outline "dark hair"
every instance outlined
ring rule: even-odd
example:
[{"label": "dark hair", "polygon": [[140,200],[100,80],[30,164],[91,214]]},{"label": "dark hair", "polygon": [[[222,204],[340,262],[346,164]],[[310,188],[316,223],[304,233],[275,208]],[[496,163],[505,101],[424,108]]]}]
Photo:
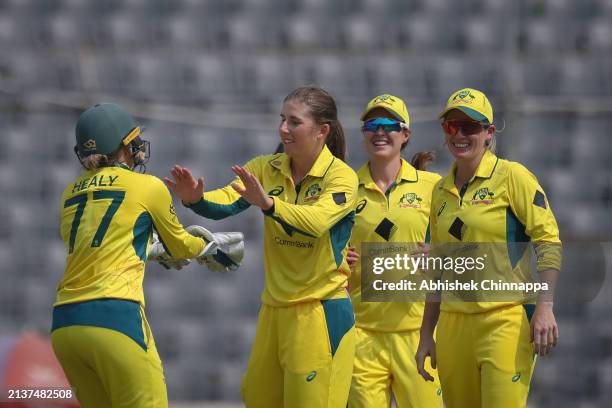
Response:
[{"label": "dark hair", "polygon": [[435,160],[435,153],[432,151],[422,151],[424,152],[419,152],[415,154],[412,158],[411,163],[417,170],[425,170],[430,163]]},{"label": "dark hair", "polygon": [[326,140],[326,144],[334,156],[344,161],[346,154],[346,145],[344,131],[342,126],[337,117],[337,109],[335,101],[329,93],[320,87],[311,85],[298,87],[285,97],[284,102],[294,99],[301,101],[310,108],[310,115],[318,125],[326,124],[330,124],[330,131]]}]

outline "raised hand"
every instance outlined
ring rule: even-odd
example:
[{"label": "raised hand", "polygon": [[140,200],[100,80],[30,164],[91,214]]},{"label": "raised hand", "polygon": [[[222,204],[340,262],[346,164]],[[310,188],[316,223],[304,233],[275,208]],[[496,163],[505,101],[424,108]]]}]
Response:
[{"label": "raised hand", "polygon": [[173,192],[177,196],[187,205],[196,203],[201,199],[204,191],[204,179],[201,177],[196,180],[189,169],[178,165],[175,165],[170,171],[171,174],[174,180],[165,177],[164,181]]},{"label": "raised hand", "polygon": [[234,183],[231,184],[232,188],[246,200],[249,204],[254,205],[264,210],[270,209],[274,203],[273,199],[266,193],[258,179],[254,175],[244,168],[238,165],[234,165],[231,169],[241,180],[244,186]]}]

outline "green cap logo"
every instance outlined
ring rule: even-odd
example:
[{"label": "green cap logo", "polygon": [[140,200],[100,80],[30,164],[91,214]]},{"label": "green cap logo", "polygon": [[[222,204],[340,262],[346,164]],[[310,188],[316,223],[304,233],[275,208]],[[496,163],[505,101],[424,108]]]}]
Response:
[{"label": "green cap logo", "polygon": [[512,382],[516,382],[520,380],[521,376],[521,373],[520,372],[518,373],[514,376],[512,378]]},{"label": "green cap logo", "polygon": [[374,103],[394,103],[395,101],[391,95],[387,94],[385,94],[378,96],[374,101]]},{"label": "green cap logo", "polygon": [[90,139],[83,144],[84,149],[88,151],[97,149],[96,148],[96,144],[95,140],[91,139]]},{"label": "green cap logo", "polygon": [[457,100],[458,99],[465,99],[468,97],[472,98],[470,99],[475,99],[475,95],[474,97],[469,90],[463,90],[459,92],[453,97],[453,101]]}]

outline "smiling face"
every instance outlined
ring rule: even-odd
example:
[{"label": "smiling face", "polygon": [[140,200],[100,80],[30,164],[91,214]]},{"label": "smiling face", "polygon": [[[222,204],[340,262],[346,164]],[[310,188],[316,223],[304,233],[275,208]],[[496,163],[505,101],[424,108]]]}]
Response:
[{"label": "smiling face", "polygon": [[317,124],[311,116],[309,108],[306,104],[296,99],[289,99],[283,104],[281,114],[281,121],[279,125],[279,136],[285,152],[289,157],[312,156],[316,157],[322,149],[330,129],[328,124],[321,125]]},{"label": "smiling face", "polygon": [[495,130],[494,125],[484,126],[480,124],[458,109],[453,109],[446,114],[444,120],[449,122],[456,130],[457,132],[453,135],[444,130],[445,141],[450,152],[457,161],[471,161],[479,159],[484,153],[487,147],[487,140],[490,143]]},{"label": "smiling face", "polygon": [[[408,142],[410,137],[410,130],[403,128],[399,131],[395,131],[385,132],[381,125],[376,131],[371,131],[363,130],[364,144],[370,160],[377,159],[392,160],[399,157],[403,144]],[[383,118],[390,119],[397,121],[396,117],[386,110],[381,108],[375,108],[367,114],[363,121],[366,122],[378,118]]]}]

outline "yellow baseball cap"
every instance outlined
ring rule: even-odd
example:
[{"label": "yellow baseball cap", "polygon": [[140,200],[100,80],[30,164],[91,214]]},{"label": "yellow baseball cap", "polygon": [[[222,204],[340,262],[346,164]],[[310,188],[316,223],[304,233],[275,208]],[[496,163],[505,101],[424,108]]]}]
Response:
[{"label": "yellow baseball cap", "polygon": [[458,109],[473,119],[480,122],[493,123],[493,109],[490,102],[484,93],[478,90],[470,88],[463,88],[453,93],[448,100],[445,108],[439,115],[440,118],[444,117],[451,109]]},{"label": "yellow baseball cap", "polygon": [[401,98],[388,94],[382,94],[372,99],[368,104],[360,119],[363,121],[369,112],[376,108],[381,108],[386,110],[402,122],[409,126],[409,120],[410,122],[408,111],[405,103]]}]

